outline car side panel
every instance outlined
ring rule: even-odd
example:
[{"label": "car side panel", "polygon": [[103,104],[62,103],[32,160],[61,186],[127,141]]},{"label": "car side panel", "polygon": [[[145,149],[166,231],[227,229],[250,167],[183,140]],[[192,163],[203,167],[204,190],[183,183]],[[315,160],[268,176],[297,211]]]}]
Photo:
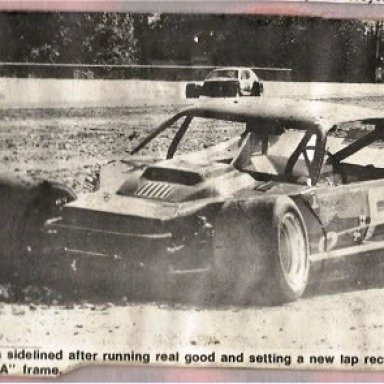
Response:
[{"label": "car side panel", "polygon": [[329,251],[346,247],[357,246],[366,240],[374,240],[382,237],[384,220],[384,180],[378,180],[369,182],[360,182],[337,186],[321,187],[312,194],[311,206],[318,216],[326,233],[326,240],[322,244],[321,240],[318,245],[318,252]]}]

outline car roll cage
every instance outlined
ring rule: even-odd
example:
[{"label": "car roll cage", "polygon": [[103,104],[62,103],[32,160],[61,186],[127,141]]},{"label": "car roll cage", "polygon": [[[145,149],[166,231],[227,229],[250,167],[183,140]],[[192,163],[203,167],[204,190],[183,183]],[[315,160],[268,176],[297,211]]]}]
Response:
[{"label": "car roll cage", "polygon": [[[320,175],[321,167],[325,151],[325,141],[321,130],[308,128],[305,133],[304,137],[289,158],[283,174],[287,178],[291,178],[293,169],[301,153],[305,160],[306,165],[308,169],[309,178],[311,181],[311,185],[315,185]],[[181,112],[164,122],[138,144],[135,148],[131,150],[130,154],[135,154],[147,145],[151,141],[177,121],[184,116],[184,119],[172,140],[166,155],[166,159],[171,159],[176,152],[179,144],[184,136],[194,117],[199,117],[214,118],[210,116],[197,116],[191,113]],[[250,141],[250,136],[248,133],[252,134],[253,129],[246,128],[243,135],[240,139],[242,144],[230,163],[239,169],[245,164],[246,160],[251,154],[248,147],[245,143]],[[306,151],[310,147],[306,146],[313,135],[316,135],[316,145],[311,147],[314,151],[314,157],[311,162]],[[266,154],[268,148],[268,144],[265,139],[268,135],[268,131],[266,131],[262,146],[262,152]],[[250,123],[250,121],[244,120],[238,122],[243,122]],[[254,120],[251,125],[257,127]],[[247,155],[242,154],[243,151],[247,151]],[[281,133],[285,130],[280,130]]]}]

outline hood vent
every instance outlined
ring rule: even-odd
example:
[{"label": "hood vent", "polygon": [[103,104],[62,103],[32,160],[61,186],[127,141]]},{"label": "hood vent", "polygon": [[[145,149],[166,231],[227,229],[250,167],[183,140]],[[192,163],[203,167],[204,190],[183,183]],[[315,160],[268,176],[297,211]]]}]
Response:
[{"label": "hood vent", "polygon": [[140,183],[137,189],[134,194],[134,195],[138,197],[158,199],[164,199],[168,197],[174,189],[174,186],[167,183],[156,182],[150,181],[147,181]]},{"label": "hood vent", "polygon": [[202,177],[196,172],[190,170],[186,170],[171,168],[153,167],[149,167],[143,172],[142,178],[153,181],[159,182],[163,182],[179,184],[183,185],[192,186],[197,184],[203,181]]}]

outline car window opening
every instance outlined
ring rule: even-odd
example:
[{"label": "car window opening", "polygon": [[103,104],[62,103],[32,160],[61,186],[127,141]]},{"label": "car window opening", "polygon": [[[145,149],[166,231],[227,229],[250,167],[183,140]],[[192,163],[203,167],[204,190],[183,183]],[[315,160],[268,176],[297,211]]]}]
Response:
[{"label": "car window opening", "polygon": [[329,133],[327,142],[325,166],[332,166],[334,174],[339,174],[342,184],[348,184],[352,182],[356,182],[379,179],[384,177],[384,160],[380,152],[384,146],[383,137],[384,133],[382,127],[377,127],[365,124],[362,122],[357,122],[351,127],[334,127]]},{"label": "car window opening", "polygon": [[250,152],[249,163],[244,167],[244,171],[249,173],[258,179],[268,180],[272,179],[281,180],[310,184],[315,183],[313,164],[318,143],[318,136],[314,133],[291,128],[283,128],[280,124],[276,124],[255,122],[248,123],[246,132],[250,132]]}]

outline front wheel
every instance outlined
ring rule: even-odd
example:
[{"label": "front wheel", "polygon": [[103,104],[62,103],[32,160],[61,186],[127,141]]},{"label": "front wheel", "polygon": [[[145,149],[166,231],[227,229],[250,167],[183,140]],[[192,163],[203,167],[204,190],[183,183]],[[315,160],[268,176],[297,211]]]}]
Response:
[{"label": "front wheel", "polygon": [[186,97],[187,99],[192,98],[199,98],[200,94],[200,86],[196,84],[190,83],[186,85]]},{"label": "front wheel", "polygon": [[306,287],[309,273],[309,252],[306,228],[301,213],[293,200],[287,197],[283,197],[274,202],[238,202],[234,204],[230,204],[218,215],[215,226],[213,269],[214,273],[214,285],[220,299],[224,301],[239,304],[271,305],[298,300],[302,295]]}]

